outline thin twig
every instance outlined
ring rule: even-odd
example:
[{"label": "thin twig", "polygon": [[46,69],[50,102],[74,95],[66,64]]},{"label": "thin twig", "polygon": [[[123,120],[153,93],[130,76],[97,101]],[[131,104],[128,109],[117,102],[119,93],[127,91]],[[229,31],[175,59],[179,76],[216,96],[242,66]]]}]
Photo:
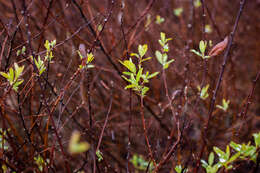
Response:
[{"label": "thin twig", "polygon": [[[217,82],[215,89],[213,93],[213,97],[212,97],[208,114],[208,118],[205,125],[204,130],[205,138],[207,134],[210,125],[211,117],[212,119],[212,114],[214,110],[216,98],[220,87],[225,69],[229,57],[228,56],[230,52],[232,43],[236,32],[239,20],[244,8],[246,0],[241,0],[240,3],[240,7],[236,17],[235,24],[234,24],[232,32],[230,34],[228,41],[228,45],[224,55],[224,58],[219,76]],[[202,148],[199,155],[194,172],[197,173],[200,166],[200,161],[204,152],[204,151],[206,144],[206,140],[204,139],[203,141]]]}]

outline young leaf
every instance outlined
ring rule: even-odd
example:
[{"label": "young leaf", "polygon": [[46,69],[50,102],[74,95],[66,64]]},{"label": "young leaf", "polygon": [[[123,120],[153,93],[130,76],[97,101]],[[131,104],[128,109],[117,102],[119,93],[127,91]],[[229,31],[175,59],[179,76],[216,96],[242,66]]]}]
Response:
[{"label": "young leaf", "polygon": [[160,31],[160,35],[162,43],[166,44],[165,43],[166,41],[166,37],[165,33],[161,32]]},{"label": "young leaf", "polygon": [[97,149],[96,154],[98,158],[98,162],[101,162],[103,159],[102,153],[99,149],[98,151]]},{"label": "young leaf", "polygon": [[135,74],[136,72],[136,68],[135,64],[131,61],[131,58],[130,60],[126,60],[122,62],[122,61],[119,62],[123,65],[129,70]]},{"label": "young leaf", "polygon": [[200,98],[204,100],[210,95],[207,93],[209,86],[209,84],[208,84],[204,87],[203,87],[200,94]]},{"label": "young leaf", "polygon": [[255,133],[253,134],[254,138],[255,146],[258,147],[260,146],[260,131],[259,133]]},{"label": "young leaf", "polygon": [[9,79],[9,74],[4,72],[0,72],[0,73],[4,78]]},{"label": "young leaf", "polygon": [[160,51],[156,51],[155,53],[156,57],[159,62],[159,63],[163,65],[163,59],[162,55]]},{"label": "young leaf", "polygon": [[206,49],[207,43],[206,41],[201,40],[199,46],[200,51],[202,54],[203,56],[204,54]]},{"label": "young leaf", "polygon": [[183,8],[181,7],[174,9],[174,15],[178,17],[182,14],[183,10]]},{"label": "young leaf", "polygon": [[214,159],[214,153],[212,151],[209,156],[208,161],[209,165],[213,165]]},{"label": "young leaf", "polygon": [[142,62],[152,59],[152,57],[147,57],[149,58],[142,59],[141,62]]},{"label": "young leaf", "polygon": [[159,72],[155,72],[153,73],[146,78],[149,79],[150,79],[154,77],[159,74]]},{"label": "young leaf", "polygon": [[177,165],[175,168],[175,170],[177,173],[181,173],[182,171],[182,166],[181,165]]},{"label": "young leaf", "polygon": [[147,87],[143,87],[142,92],[141,90],[141,95],[144,96],[145,96],[146,92],[150,89]]},{"label": "young leaf", "polygon": [[138,58],[139,58],[139,55],[136,53],[131,53],[130,56],[134,56]]},{"label": "young leaf", "polygon": [[197,55],[198,56],[202,57],[202,55],[197,51],[193,49],[192,49],[189,51]]},{"label": "young leaf", "polygon": [[158,15],[156,17],[156,24],[160,25],[160,24],[164,22],[166,20],[164,18]]},{"label": "young leaf", "polygon": [[86,142],[79,142],[80,138],[80,133],[78,131],[74,131],[72,134],[72,135],[69,142],[69,152],[72,154],[77,154],[85,152],[88,150],[89,150],[90,146],[90,144]]},{"label": "young leaf", "polygon": [[144,56],[148,49],[148,48],[147,44],[143,44],[145,45],[139,45],[138,47],[138,51],[141,58]]}]

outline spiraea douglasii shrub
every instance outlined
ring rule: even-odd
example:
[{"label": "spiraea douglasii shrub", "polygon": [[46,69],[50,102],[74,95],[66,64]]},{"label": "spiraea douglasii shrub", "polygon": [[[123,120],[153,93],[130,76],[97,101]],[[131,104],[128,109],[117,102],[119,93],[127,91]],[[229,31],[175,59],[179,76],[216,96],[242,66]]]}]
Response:
[{"label": "spiraea douglasii shrub", "polygon": [[12,0],[8,1],[0,0],[0,7],[0,154],[1,172],[91,172],[95,173],[112,172],[143,172],[172,173],[205,172],[209,173],[226,172],[248,172],[257,173],[259,169],[260,123],[259,119],[260,111],[259,79],[260,73],[257,12],[260,4],[256,1],[225,1],[185,0],[187,1],[167,0],[160,1],[110,0],[83,1],[79,0],[64,1],[58,0],[40,1]]}]

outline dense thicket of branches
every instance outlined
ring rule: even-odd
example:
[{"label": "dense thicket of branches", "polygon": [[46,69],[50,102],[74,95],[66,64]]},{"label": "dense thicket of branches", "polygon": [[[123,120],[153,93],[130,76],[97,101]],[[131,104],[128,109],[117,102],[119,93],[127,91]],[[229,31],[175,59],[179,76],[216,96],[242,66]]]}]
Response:
[{"label": "dense thicket of branches", "polygon": [[[158,172],[173,172],[175,166],[180,164],[192,171],[203,172],[199,160],[206,159],[213,146],[224,148],[231,140],[242,143],[252,140],[252,133],[259,131],[260,125],[260,91],[259,78],[260,61],[259,16],[260,4],[255,0],[248,1],[245,5],[234,35],[229,36],[233,30],[240,6],[239,1],[232,0],[204,1],[199,7],[195,7],[193,0],[141,0],[8,0],[0,0],[0,71],[5,72],[16,63],[25,67],[22,77],[24,81],[19,87],[18,92],[14,91],[6,79],[1,76],[0,90],[1,130],[6,132],[5,139],[8,149],[0,151],[1,164],[5,164],[10,171],[27,172],[39,171],[35,158],[39,156],[45,161],[42,172],[75,172],[79,171],[92,172],[134,172],[134,166],[130,161],[133,155],[141,155],[149,162],[150,154],[146,144],[140,112],[140,99],[135,93],[124,89],[126,82],[120,77],[125,68],[118,62],[129,58],[131,52],[137,52],[138,44],[148,44],[147,56],[153,59],[143,65],[151,72],[161,72],[148,85],[150,89],[144,100],[144,114],[148,136],[155,161],[161,164]],[[189,49],[198,49],[199,40],[212,40],[213,46],[222,40],[227,36],[233,39],[229,50],[206,61],[191,53]],[[166,71],[167,86],[172,103],[167,99],[161,66],[155,58],[155,51],[160,49],[160,32],[166,33],[167,37],[173,38],[169,43],[169,58],[175,60]],[[36,57],[40,55],[44,60],[45,51],[44,40],[57,40],[56,45],[53,50],[54,56],[52,63],[46,64],[47,69],[41,76],[37,75],[37,69],[30,56]],[[75,155],[68,154],[68,143],[74,130],[81,132],[81,141],[86,141],[92,146],[87,152]],[[79,71],[80,59],[77,53],[80,44],[84,44],[88,52],[93,52],[95,68]],[[241,172],[254,169],[254,164],[248,161],[235,164],[235,171]],[[204,100],[199,98],[197,86],[204,86],[210,84],[208,99]],[[214,106],[222,104],[222,98],[230,100],[230,105],[226,112]],[[213,95],[222,69],[224,73],[212,108]],[[95,153],[98,148],[103,153],[103,160],[99,163]],[[180,16],[174,15],[174,8],[184,8]],[[26,46],[25,54],[17,56],[16,52]],[[161,24],[156,23],[157,14],[165,19]],[[180,139],[179,142],[176,121],[180,123]],[[204,32],[205,25],[210,25],[211,32]],[[226,54],[227,61],[223,70],[224,54]],[[169,158],[163,157],[169,153]],[[173,113],[170,108],[172,104]]]}]

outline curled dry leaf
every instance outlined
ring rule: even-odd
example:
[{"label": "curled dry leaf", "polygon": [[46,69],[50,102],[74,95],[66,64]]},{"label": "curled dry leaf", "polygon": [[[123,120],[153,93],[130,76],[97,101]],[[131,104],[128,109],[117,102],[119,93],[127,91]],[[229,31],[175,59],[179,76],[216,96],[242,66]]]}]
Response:
[{"label": "curled dry leaf", "polygon": [[228,36],[226,36],[224,40],[215,45],[211,50],[208,55],[212,57],[212,56],[216,56],[220,54],[226,47],[228,43]]}]

